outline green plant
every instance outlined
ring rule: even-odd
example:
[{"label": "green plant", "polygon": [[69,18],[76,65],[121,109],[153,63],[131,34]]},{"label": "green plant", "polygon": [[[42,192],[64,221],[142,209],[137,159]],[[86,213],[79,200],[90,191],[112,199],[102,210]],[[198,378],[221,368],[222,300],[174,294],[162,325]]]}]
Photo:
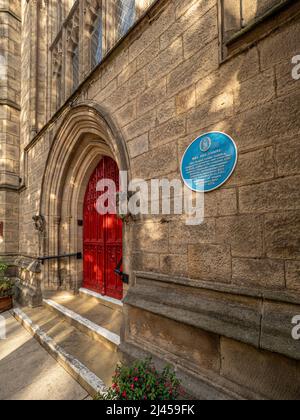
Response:
[{"label": "green plant", "polygon": [[8,265],[2,262],[0,262],[0,276],[4,276],[4,274],[8,268]]},{"label": "green plant", "polygon": [[113,378],[113,384],[112,386],[105,395],[100,395],[95,399],[102,400],[177,400],[182,392],[180,380],[177,379],[175,372],[171,366],[166,366],[162,372],[157,371],[150,357],[145,360],[137,361],[130,366],[120,365],[117,368]]},{"label": "green plant", "polygon": [[8,279],[1,280],[0,278],[0,297],[8,297],[13,295],[13,282]]},{"label": "green plant", "polygon": [[13,283],[8,279],[4,276],[8,268],[8,265],[3,262],[0,262],[0,297],[5,297],[12,296],[13,294]]}]

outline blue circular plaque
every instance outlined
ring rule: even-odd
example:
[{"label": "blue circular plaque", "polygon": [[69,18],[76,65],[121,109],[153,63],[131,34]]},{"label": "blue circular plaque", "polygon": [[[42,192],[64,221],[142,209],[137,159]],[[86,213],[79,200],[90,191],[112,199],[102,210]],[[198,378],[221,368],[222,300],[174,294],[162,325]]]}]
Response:
[{"label": "blue circular plaque", "polygon": [[182,159],[181,168],[182,177],[186,185],[192,190],[198,192],[209,192],[218,188],[228,180],[236,167],[238,154],[236,145],[233,139],[227,134],[220,132],[210,132],[199,137],[188,147]]}]

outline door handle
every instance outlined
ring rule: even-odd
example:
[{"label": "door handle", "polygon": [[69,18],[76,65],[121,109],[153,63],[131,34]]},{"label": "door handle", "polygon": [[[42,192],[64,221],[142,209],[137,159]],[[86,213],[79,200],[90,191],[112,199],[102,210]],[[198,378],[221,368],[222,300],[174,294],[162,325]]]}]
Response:
[{"label": "door handle", "polygon": [[121,277],[123,283],[125,284],[129,284],[129,277],[125,272],[124,274],[121,270],[122,262],[122,257],[116,268],[114,271],[117,275]]}]

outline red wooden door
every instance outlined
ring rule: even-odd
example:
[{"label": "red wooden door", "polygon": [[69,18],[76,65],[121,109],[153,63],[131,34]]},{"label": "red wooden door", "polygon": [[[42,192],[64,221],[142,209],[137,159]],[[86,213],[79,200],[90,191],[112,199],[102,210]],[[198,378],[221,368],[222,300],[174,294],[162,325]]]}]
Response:
[{"label": "red wooden door", "polygon": [[84,262],[83,260],[84,270],[84,287],[104,295],[118,299],[122,299],[123,295],[123,285],[120,276],[116,275],[114,271],[122,257],[122,221],[114,214],[100,215],[96,209],[96,204],[97,200],[102,193],[96,191],[97,182],[102,179],[110,179],[114,181],[118,192],[119,188],[119,171],[116,162],[109,157],[104,157],[100,162],[91,177],[87,189],[84,202],[83,240]]}]

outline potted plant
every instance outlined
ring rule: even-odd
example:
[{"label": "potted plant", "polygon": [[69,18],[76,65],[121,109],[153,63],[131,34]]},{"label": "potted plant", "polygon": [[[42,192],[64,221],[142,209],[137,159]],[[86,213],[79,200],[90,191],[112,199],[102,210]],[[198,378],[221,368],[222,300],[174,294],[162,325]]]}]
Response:
[{"label": "potted plant", "polygon": [[148,359],[134,362],[132,366],[119,365],[117,368],[113,378],[113,383],[105,395],[99,395],[94,399],[99,400],[153,400],[176,400],[184,396],[185,393],[181,387],[181,382],[176,376],[175,372],[172,367],[166,366],[161,373],[155,367],[151,358],[146,358]]},{"label": "potted plant", "polygon": [[11,280],[5,277],[5,273],[8,267],[6,264],[0,262],[0,313],[4,312],[11,309],[13,306],[13,284]]}]

